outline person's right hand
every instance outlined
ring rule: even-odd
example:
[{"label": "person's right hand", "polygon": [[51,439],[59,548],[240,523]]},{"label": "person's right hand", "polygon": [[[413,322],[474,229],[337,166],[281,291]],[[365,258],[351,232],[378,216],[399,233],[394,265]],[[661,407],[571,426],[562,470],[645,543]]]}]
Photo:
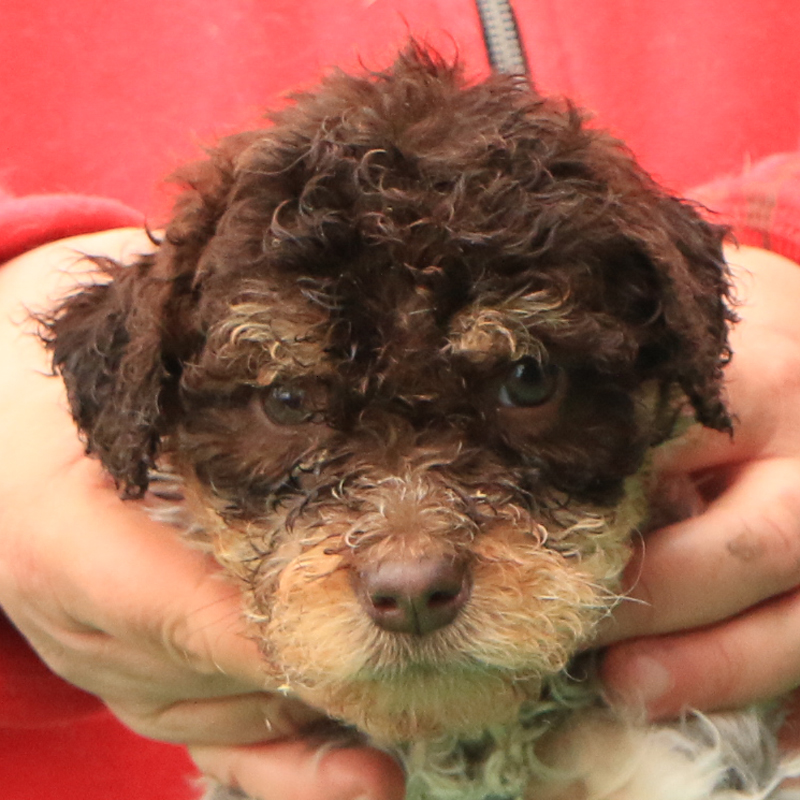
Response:
[{"label": "person's right hand", "polygon": [[0,440],[3,444],[0,479],[0,606],[51,669],[66,680],[100,697],[125,724],[147,737],[190,745],[200,766],[216,777],[255,796],[303,800],[399,800],[404,790],[400,769],[387,755],[368,748],[330,749],[320,758],[318,743],[301,738],[304,728],[321,716],[299,702],[264,690],[258,649],[245,633],[237,588],[226,582],[214,560],[184,543],[176,531],[151,521],[139,502],[123,501],[96,461],[86,457],[69,414],[61,380],[50,375],[46,353],[33,333],[26,309],[42,310],[90,269],[79,253],[125,258],[153,247],[142,231],[118,230],[57,242],[26,254],[0,267]]}]

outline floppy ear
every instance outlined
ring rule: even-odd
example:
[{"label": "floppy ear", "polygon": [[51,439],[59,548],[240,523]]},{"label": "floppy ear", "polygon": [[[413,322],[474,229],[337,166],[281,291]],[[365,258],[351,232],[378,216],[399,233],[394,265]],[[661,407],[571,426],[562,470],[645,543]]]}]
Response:
[{"label": "floppy ear", "polygon": [[74,419],[85,438],[88,453],[96,454],[128,497],[140,496],[147,489],[149,469],[153,467],[164,438],[173,429],[178,403],[178,386],[185,361],[202,345],[202,333],[195,317],[201,289],[197,279],[197,265],[225,209],[235,173],[236,158],[252,138],[232,137],[221,143],[208,160],[187,166],[174,177],[188,187],[178,199],[175,213],[156,252],[126,266],[105,258],[90,258],[102,272],[98,282],[69,296],[49,316],[41,317],[43,341],[51,352],[54,370],[64,378]]},{"label": "floppy ear", "polygon": [[86,441],[87,452],[98,455],[105,467],[129,497],[140,496],[147,489],[149,469],[154,465],[162,438],[170,428],[170,406],[175,404],[180,373],[180,360],[166,341],[163,319],[173,304],[176,285],[172,281],[154,278],[152,271],[158,256],[143,258],[134,265],[124,266],[102,259],[93,259],[111,280],[84,289],[66,299],[45,323],[44,338],[52,354],[53,367],[64,379],[73,416]]},{"label": "floppy ear", "polygon": [[671,240],[670,247],[658,247],[664,255],[659,261],[670,289],[664,295],[662,310],[667,331],[662,340],[676,342],[672,358],[678,381],[694,408],[698,421],[711,428],[731,432],[732,422],[725,405],[723,388],[724,380],[723,369],[732,356],[727,336],[730,326],[738,320],[731,306],[731,285],[729,272],[722,250],[722,243],[728,232],[726,228],[712,224],[703,219],[694,207],[679,199],[666,197],[661,204],[665,232]]}]

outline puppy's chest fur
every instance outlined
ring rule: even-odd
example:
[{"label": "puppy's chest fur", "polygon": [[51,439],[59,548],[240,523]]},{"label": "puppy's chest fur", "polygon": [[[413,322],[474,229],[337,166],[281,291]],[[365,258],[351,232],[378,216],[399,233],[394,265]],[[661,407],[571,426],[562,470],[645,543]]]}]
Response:
[{"label": "puppy's chest fur", "polygon": [[[336,74],[276,116],[272,126],[225,139],[205,162],[185,168],[180,175],[187,187],[155,253],[126,266],[97,260],[108,280],[79,291],[43,322],[55,369],[64,376],[73,412],[91,453],[97,455],[128,496],[146,491],[153,468],[168,463],[182,482],[198,536],[239,584],[252,635],[260,642],[267,689],[292,693],[403,756],[413,798],[687,798],[750,795],[771,783],[779,771],[757,768],[730,741],[748,741],[750,755],[768,741],[752,716],[746,736],[722,736],[723,724],[700,722],[661,730],[620,723],[602,705],[590,683],[569,676],[578,653],[616,602],[631,540],[646,514],[646,466],[652,449],[673,434],[680,420],[727,430],[731,425],[720,393],[732,316],[719,229],[706,223],[689,204],[662,192],[616,141],[589,126],[570,104],[539,96],[519,79],[496,77],[470,84],[458,68],[412,44],[389,71],[363,77]],[[748,760],[757,779],[735,765]]]}]

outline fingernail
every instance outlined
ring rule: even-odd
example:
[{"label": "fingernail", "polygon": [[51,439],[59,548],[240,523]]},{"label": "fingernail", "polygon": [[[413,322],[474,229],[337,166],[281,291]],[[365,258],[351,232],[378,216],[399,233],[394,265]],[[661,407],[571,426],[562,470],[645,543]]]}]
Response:
[{"label": "fingernail", "polygon": [[624,677],[624,685],[611,688],[613,702],[621,704],[637,710],[645,710],[652,714],[657,704],[672,688],[674,684],[671,673],[663,666],[661,662],[649,656],[640,655],[633,658],[625,670]]}]

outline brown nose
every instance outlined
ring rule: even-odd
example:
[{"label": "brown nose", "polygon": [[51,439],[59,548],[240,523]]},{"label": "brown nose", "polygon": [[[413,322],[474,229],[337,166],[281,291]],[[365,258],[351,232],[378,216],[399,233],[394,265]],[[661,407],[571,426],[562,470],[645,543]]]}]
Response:
[{"label": "brown nose", "polygon": [[444,627],[453,621],[469,597],[470,589],[466,565],[463,561],[443,557],[418,560],[383,561],[354,575],[356,590],[362,605],[377,625],[387,631],[420,635],[424,635]]}]

